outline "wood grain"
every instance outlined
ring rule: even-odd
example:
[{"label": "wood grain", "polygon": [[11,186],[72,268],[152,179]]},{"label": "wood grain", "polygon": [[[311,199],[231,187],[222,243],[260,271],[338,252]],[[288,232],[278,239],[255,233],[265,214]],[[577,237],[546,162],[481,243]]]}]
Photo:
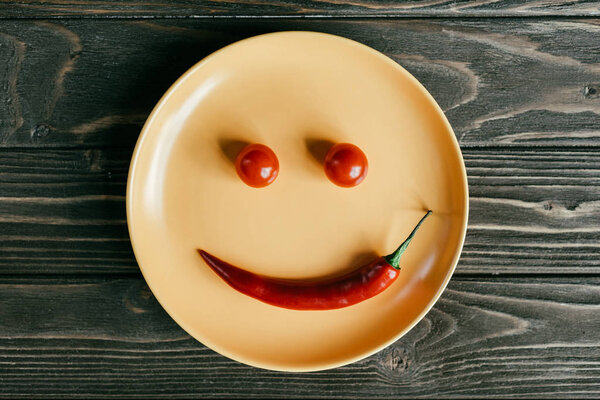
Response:
[{"label": "wood grain", "polygon": [[595,190],[600,182],[600,159],[598,151],[555,151],[527,150],[510,152],[496,150],[474,151],[464,150],[464,155],[469,182],[470,208],[470,217],[466,240],[459,267],[460,272],[535,273],[599,273],[600,265],[600,191]]},{"label": "wood grain", "polygon": [[[472,273],[492,274],[501,273],[553,274],[600,273],[600,247],[598,240],[600,229],[600,153],[594,150],[567,150],[465,149],[464,155],[469,181],[471,211],[467,236],[457,274]],[[125,186],[131,152],[126,149],[53,150],[21,150],[5,149],[0,152],[0,274],[65,274],[130,273],[138,270],[130,245],[125,216]]]},{"label": "wood grain", "polygon": [[416,327],[390,347],[360,362],[335,370],[305,374],[278,373],[244,366],[220,356],[189,337],[167,316],[140,279],[110,280],[101,281],[3,280],[0,286],[0,398],[135,398],[193,397],[302,398],[479,397],[490,394],[494,397],[594,397],[600,395],[600,283],[599,278],[575,279],[454,279],[437,304]]},{"label": "wood grain", "polygon": [[482,17],[495,16],[600,16],[600,8],[596,2],[583,0],[570,1],[566,0],[536,1],[508,0],[489,0],[467,1],[445,0],[418,0],[414,1],[392,0],[385,1],[367,0],[326,0],[318,1],[296,0],[277,1],[271,0],[252,1],[210,0],[193,1],[183,0],[156,0],[146,1],[132,0],[116,2],[107,0],[92,1],[78,0],[73,1],[59,0],[42,1],[38,0],[22,0],[18,2],[0,2],[0,15],[6,18],[59,17],[71,16],[97,18],[108,17],[154,17],[158,16],[199,17],[248,17],[271,16],[282,17],[307,16],[358,17],[391,17],[395,16],[412,17],[450,17],[461,16]]},{"label": "wood grain", "polygon": [[80,150],[74,151],[46,150],[17,151],[6,149],[0,153],[0,274],[23,273],[43,274],[89,272],[126,272],[137,271],[137,266],[130,245],[126,222],[125,207],[125,189],[131,150]]},{"label": "wood grain", "polygon": [[385,19],[355,20],[270,19],[198,20],[161,19],[157,20],[100,20],[0,21],[0,82],[5,89],[0,96],[0,146],[38,146],[132,146],[146,117],[158,99],[176,78],[201,58],[224,45],[252,35],[281,30],[315,30],[346,36],[378,49],[403,65],[427,87],[445,111],[463,147],[510,146],[598,146],[600,142],[600,50],[597,39],[600,34],[600,20],[466,19],[389,20]]}]

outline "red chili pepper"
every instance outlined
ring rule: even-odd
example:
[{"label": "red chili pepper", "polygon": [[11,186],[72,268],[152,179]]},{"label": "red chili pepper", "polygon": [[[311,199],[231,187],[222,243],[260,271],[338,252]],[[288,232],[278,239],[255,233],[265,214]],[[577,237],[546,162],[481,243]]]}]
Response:
[{"label": "red chili pepper", "polygon": [[298,310],[325,310],[342,308],[353,305],[368,299],[380,293],[392,284],[398,278],[400,269],[399,264],[400,258],[422,223],[432,212],[431,209],[419,222],[404,242],[392,253],[385,257],[381,257],[362,267],[343,276],[319,281],[308,281],[274,278],[252,273],[232,265],[202,250],[197,250],[207,264],[227,283],[233,288],[244,294],[266,303],[280,307]]}]

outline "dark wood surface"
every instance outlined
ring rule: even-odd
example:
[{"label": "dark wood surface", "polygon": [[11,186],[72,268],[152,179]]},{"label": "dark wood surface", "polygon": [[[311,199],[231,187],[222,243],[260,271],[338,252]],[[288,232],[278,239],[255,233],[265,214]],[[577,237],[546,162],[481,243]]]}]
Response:
[{"label": "dark wood surface", "polygon": [[[469,181],[471,211],[467,236],[457,274],[555,274],[600,273],[600,151],[579,149],[467,149],[463,150]],[[125,212],[125,188],[131,150],[123,148],[53,150],[21,149],[0,148],[0,233],[0,274],[130,274],[138,271],[129,241]]]},{"label": "dark wood surface", "polygon": [[[400,397],[587,398],[600,396],[600,17],[600,4],[595,1],[317,1],[38,1],[0,2],[0,398],[329,398]],[[462,257],[448,288],[422,322],[392,346],[360,362],[335,370],[306,374],[285,374],[244,366],[220,356],[189,337],[165,313],[145,285],[131,250],[124,211],[126,177],[132,150],[144,120],[160,96],[178,76],[204,56],[229,43],[256,34],[283,30],[314,30],[346,36],[371,46],[402,64],[424,84],[444,109],[459,138],[469,177],[470,209],[469,228]]]},{"label": "dark wood surface", "polygon": [[421,81],[444,109],[463,147],[506,146],[598,146],[600,118],[600,23],[594,19],[525,20],[521,19],[424,19],[408,20],[372,19],[360,20],[338,19],[314,20],[246,19],[192,20],[103,20],[0,21],[0,65],[6,89],[0,95],[0,146],[64,147],[87,146],[132,146],[137,138],[141,125],[156,102],[175,79],[202,58],[218,48],[242,38],[271,31],[290,30],[314,30],[346,36],[378,49],[403,65]]},{"label": "dark wood surface", "polygon": [[113,1],[109,0],[88,1],[84,0],[21,0],[17,2],[0,2],[0,12],[3,16],[12,18],[53,17],[63,17],[67,16],[95,18],[112,17],[202,17],[292,17],[296,16],[361,17],[412,17],[493,16],[497,17],[512,16],[600,16],[600,7],[595,0],[547,0],[543,1],[509,0],[416,0],[409,1],[395,0],[321,0],[317,1],[299,0],[246,0],[242,1],[228,0],[152,0],[148,1],[130,0]]},{"label": "dark wood surface", "polygon": [[599,393],[598,366],[600,359],[600,280],[596,278],[511,278],[454,278],[436,305],[416,327],[390,347],[360,362],[330,371],[303,374],[266,371],[242,365],[214,353],[192,339],[171,320],[139,279],[101,280],[67,280],[29,279],[0,280],[0,300],[5,306],[0,312],[3,322],[0,366],[3,370],[0,393],[9,399],[27,393],[27,398],[76,398],[132,396],[146,398],[173,396],[180,397],[328,398],[465,397],[509,397],[542,396],[546,398],[583,397]]}]

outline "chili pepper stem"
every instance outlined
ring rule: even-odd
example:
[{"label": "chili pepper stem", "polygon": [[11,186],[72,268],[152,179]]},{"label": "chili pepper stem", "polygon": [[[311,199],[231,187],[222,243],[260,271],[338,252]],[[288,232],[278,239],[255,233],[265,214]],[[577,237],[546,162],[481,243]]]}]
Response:
[{"label": "chili pepper stem", "polygon": [[402,255],[410,243],[419,228],[423,222],[428,216],[432,214],[432,210],[428,210],[426,214],[420,220],[413,230],[401,245],[392,253],[384,257],[387,263],[391,265],[394,268],[400,270],[399,262],[400,264],[400,259]]}]

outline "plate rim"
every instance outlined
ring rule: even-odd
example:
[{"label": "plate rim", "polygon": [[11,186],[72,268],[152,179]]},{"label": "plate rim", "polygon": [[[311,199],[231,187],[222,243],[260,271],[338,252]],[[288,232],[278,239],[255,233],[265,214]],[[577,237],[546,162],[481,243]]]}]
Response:
[{"label": "plate rim", "polygon": [[[286,372],[311,372],[331,369],[347,365],[364,359],[385,349],[405,335],[420,322],[437,302],[446,288],[454,273],[463,249],[467,229],[469,213],[469,195],[468,180],[464,160],[457,137],[444,112],[429,91],[409,72],[401,65],[386,55],[363,43],[338,35],[314,31],[292,30],[286,30],[261,34],[245,38],[229,44],[207,55],[184,72],[165,92],[158,101],[148,116],[140,132],[133,151],[128,173],[126,192],[126,215],[128,231],[132,248],[140,271],[146,283],[161,306],[174,321],[195,340],[219,354],[237,362],[254,367],[275,371]],[[461,222],[460,233],[460,239],[446,277],[430,301],[420,314],[408,325],[391,338],[370,349],[334,362],[322,362],[304,366],[286,365],[282,363],[257,362],[239,355],[205,338],[199,339],[200,335],[195,335],[195,329],[179,319],[153,289],[138,258],[134,236],[132,201],[136,167],[145,139],[148,135],[149,128],[169,98],[188,77],[221,53],[239,46],[244,46],[246,42],[264,39],[266,37],[279,36],[283,35],[325,37],[357,46],[390,65],[414,84],[417,89],[426,97],[450,135],[453,149],[459,161],[464,194],[464,217]]]}]

